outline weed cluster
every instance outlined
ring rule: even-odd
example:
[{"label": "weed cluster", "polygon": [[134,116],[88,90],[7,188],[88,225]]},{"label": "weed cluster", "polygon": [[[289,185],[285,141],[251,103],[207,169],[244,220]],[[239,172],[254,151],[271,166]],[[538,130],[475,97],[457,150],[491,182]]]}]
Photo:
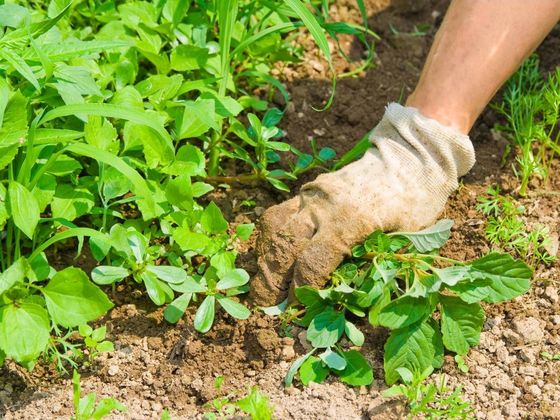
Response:
[{"label": "weed cluster", "polygon": [[[113,306],[104,289],[124,280],[139,284],[156,305],[168,305],[164,315],[169,322],[177,322],[192,302],[200,304],[193,323],[198,331],[207,332],[212,325],[217,304],[235,318],[246,318],[250,311],[234,298],[247,290],[248,273],[236,267],[235,241],[249,238],[253,225],[240,225],[234,234],[217,205],[207,197],[216,182],[262,180],[287,191],[286,181],[313,167],[322,166],[334,158],[333,150],[314,147],[313,155],[303,153],[284,142],[278,125],[285,113],[268,101],[277,89],[288,104],[289,96],[284,86],[270,75],[275,62],[299,60],[302,51],[290,38],[307,28],[330,64],[331,58],[327,37],[349,32],[364,41],[368,29],[329,20],[327,2],[305,4],[300,0],[243,0],[221,1],[178,0],[112,1],[22,0],[0,3],[0,303],[0,365],[6,356],[30,369],[45,351],[61,366],[75,354],[74,331],[79,329],[89,343],[90,355],[110,348],[99,333],[84,326],[104,314]],[[81,253],[87,251],[99,264],[90,275],[77,267],[55,267],[52,244]],[[230,178],[222,170],[224,159],[233,159],[248,173]],[[286,153],[296,154],[295,165],[277,165]]]},{"label": "weed cluster", "polygon": [[463,359],[471,347],[477,345],[484,320],[484,312],[481,302],[494,303],[512,299],[529,290],[532,271],[523,261],[513,259],[510,255],[493,252],[469,263],[441,256],[437,252],[449,238],[452,221],[442,220],[432,227],[415,233],[399,232],[387,234],[376,230],[363,244],[353,249],[353,259],[340,266],[333,274],[331,284],[325,289],[317,290],[307,286],[296,288],[295,294],[303,310],[286,310],[281,315],[285,320],[307,328],[307,338],[313,349],[294,362],[285,379],[286,385],[291,385],[297,373],[303,384],[313,381],[321,383],[331,372],[350,385],[369,385],[373,379],[372,370],[367,361],[356,348],[364,344],[364,336],[354,321],[366,317],[371,325],[387,327],[391,332],[384,346],[385,383],[391,385],[402,379],[406,383],[420,384],[433,370],[442,367],[444,350],[456,353],[455,359],[461,371],[468,369]]},{"label": "weed cluster", "polygon": [[528,231],[526,222],[522,218],[526,211],[525,207],[516,202],[513,198],[501,195],[498,187],[490,187],[487,192],[488,197],[479,197],[477,209],[487,216],[487,221],[485,230],[486,236],[492,245],[503,251],[513,253],[526,261],[533,267],[539,263],[550,264],[556,260],[555,256],[549,254],[547,250],[552,242],[547,226],[537,225]]},{"label": "weed cluster", "polygon": [[493,106],[506,120],[506,125],[496,125],[495,128],[506,133],[511,143],[511,147],[506,151],[507,155],[513,146],[519,153],[514,169],[521,182],[519,193],[525,196],[530,181],[534,175],[542,179],[547,179],[554,157],[560,152],[560,132],[557,127],[557,123],[560,116],[560,69],[549,75],[546,79],[540,74],[538,57],[534,55],[527,60],[508,82],[503,90],[503,98],[501,102]]}]

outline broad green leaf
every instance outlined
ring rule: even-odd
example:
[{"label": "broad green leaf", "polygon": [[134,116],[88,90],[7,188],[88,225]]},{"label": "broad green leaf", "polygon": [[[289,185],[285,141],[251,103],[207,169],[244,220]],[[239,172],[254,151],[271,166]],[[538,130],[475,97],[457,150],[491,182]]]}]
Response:
[{"label": "broad green leaf", "polygon": [[208,193],[209,192],[214,190],[214,188],[212,185],[202,182],[196,182],[192,184],[192,193],[193,197],[197,198],[202,196]]},{"label": "broad green leaf", "polygon": [[159,279],[168,283],[179,284],[184,282],[187,278],[187,274],[184,269],[179,267],[169,266],[164,265],[156,266],[148,264],[146,267],[147,270],[156,275]]},{"label": "broad green leaf", "polygon": [[40,215],[39,206],[36,199],[26,187],[15,181],[9,181],[8,186],[8,210],[12,216],[14,223],[28,238],[32,239],[36,227],[39,221]]},{"label": "broad green leaf", "polygon": [[164,312],[164,318],[169,322],[174,324],[178,322],[182,317],[187,309],[192,297],[192,293],[184,293],[177,298],[167,306]]},{"label": "broad green leaf", "polygon": [[387,304],[380,312],[378,316],[378,320],[379,324],[391,329],[397,329],[402,328],[417,322],[425,318],[431,314],[431,306],[426,298],[416,298],[408,296],[403,296]]},{"label": "broad green leaf", "polygon": [[205,333],[209,331],[214,321],[215,311],[215,296],[207,296],[199,307],[195,315],[194,322],[194,326],[196,330],[202,333]]},{"label": "broad green leaf", "polygon": [[307,338],[315,348],[325,348],[333,346],[338,342],[344,331],[345,323],[344,315],[329,308],[323,312],[314,317],[309,326],[307,333]]},{"label": "broad green leaf", "polygon": [[45,351],[50,337],[50,324],[47,311],[40,304],[26,302],[22,302],[17,304],[12,304],[0,307],[0,349],[9,357],[20,363],[24,363],[31,362],[38,358],[41,353]]},{"label": "broad green leaf", "polygon": [[221,251],[211,257],[210,261],[210,265],[216,269],[217,275],[220,279],[227,273],[235,269],[236,252],[231,251]]},{"label": "broad green leaf", "polygon": [[441,327],[443,342],[446,348],[460,355],[466,354],[471,346],[476,346],[479,342],[480,334],[484,321],[484,311],[479,303],[467,304],[457,297],[445,296],[440,296],[441,312]]},{"label": "broad green leaf", "polygon": [[177,138],[181,140],[188,138],[199,137],[211,129],[218,130],[218,124],[216,120],[215,101],[208,99],[200,99],[196,101],[186,101],[182,103],[184,107],[183,113],[179,115],[176,121]]},{"label": "broad green leaf", "polygon": [[133,227],[129,227],[126,232],[126,237],[127,243],[131,251],[135,258],[137,263],[142,263],[146,257],[148,245],[149,245],[148,240],[144,235]]},{"label": "broad green leaf", "polygon": [[363,333],[352,323],[351,322],[346,320],[345,325],[345,332],[350,341],[356,346],[361,346],[364,344],[365,338]]},{"label": "broad green leaf", "polygon": [[464,279],[467,275],[469,270],[468,266],[452,266],[441,269],[435,268],[434,267],[433,271],[440,280],[445,284],[449,286],[454,286],[460,281]]},{"label": "broad green leaf", "polygon": [[322,300],[318,293],[317,289],[313,288],[309,286],[303,286],[295,289],[295,295],[299,302],[306,306],[310,306],[315,303]]},{"label": "broad green leaf", "polygon": [[205,167],[205,157],[202,151],[198,148],[188,143],[187,145],[180,147],[176,155],[175,160],[169,167],[162,170],[165,173],[178,176],[180,175],[193,176],[206,176]]},{"label": "broad green leaf", "polygon": [[252,233],[255,227],[255,223],[250,223],[248,224],[240,224],[236,226],[236,235],[242,240],[248,240]]},{"label": "broad green leaf", "polygon": [[200,221],[202,228],[206,231],[210,233],[221,233],[226,231],[228,227],[228,223],[223,216],[221,211],[217,205],[212,201],[205,209],[202,214]]},{"label": "broad green leaf", "polygon": [[81,325],[94,320],[106,313],[113,305],[102,290],[90,281],[87,276],[80,268],[69,267],[54,275],[46,287],[42,289],[46,302],[49,313],[54,322],[64,327],[68,328]]},{"label": "broad green leaf", "polygon": [[150,298],[156,305],[160,306],[172,300],[174,296],[173,291],[167,284],[159,280],[155,275],[148,271],[141,272],[141,277],[144,284],[147,292]]},{"label": "broad green leaf", "polygon": [[34,258],[29,260],[29,267],[30,269],[27,273],[28,278],[31,282],[35,282],[42,281],[48,278],[50,274],[52,269],[50,266],[45,254],[44,253],[36,254]]},{"label": "broad green leaf", "polygon": [[164,142],[165,146],[174,152],[174,147],[171,138],[159,120],[149,113],[135,109],[128,109],[117,105],[102,103],[92,103],[90,104],[81,104],[60,106],[46,113],[40,121],[40,125],[52,120],[62,117],[75,115],[79,114],[105,116],[103,117],[122,119],[149,127],[157,133],[161,137]]},{"label": "broad green leaf", "polygon": [[172,237],[183,251],[194,251],[200,254],[207,247],[210,242],[210,238],[206,235],[202,233],[193,232],[188,229],[189,228],[181,227],[175,229],[172,233]]},{"label": "broad green leaf", "polygon": [[249,282],[249,274],[245,270],[236,268],[236,269],[231,270],[224,274],[216,285],[216,288],[220,290],[224,290],[245,285]]},{"label": "broad green leaf", "polygon": [[96,283],[101,285],[105,285],[112,284],[118,282],[122,280],[130,275],[129,271],[125,267],[107,266],[98,266],[93,269],[91,273],[92,280]]},{"label": "broad green leaf", "polygon": [[67,184],[59,184],[51,203],[52,214],[54,218],[60,218],[72,221],[79,217],[90,213],[95,204],[95,198],[91,192],[86,188]]},{"label": "broad green leaf", "polygon": [[295,375],[303,364],[316,350],[317,349],[312,349],[310,352],[302,356],[295,360],[293,364],[290,367],[284,379],[284,383],[286,387],[288,387],[292,385],[293,381]]},{"label": "broad green leaf", "polygon": [[86,144],[75,143],[67,147],[69,151],[80,155],[89,157],[97,161],[100,161],[112,166],[129,179],[134,187],[133,191],[138,196],[137,201],[144,219],[147,220],[158,216],[158,212],[153,197],[153,193],[145,179],[122,159],[110,153]]},{"label": "broad green leaf", "polygon": [[250,316],[251,312],[249,309],[242,304],[231,299],[220,295],[217,295],[218,302],[223,308],[226,312],[232,316],[237,319],[246,319]]},{"label": "broad green leaf", "polygon": [[128,408],[117,400],[113,398],[104,398],[96,405],[91,417],[95,420],[99,420],[104,418],[109,415],[112,411],[116,410],[122,412],[126,412]]},{"label": "broad green leaf", "polygon": [[342,355],[346,361],[346,368],[341,372],[336,372],[337,374],[343,382],[353,386],[365,386],[370,385],[373,381],[373,372],[368,362],[360,352],[356,350],[351,350],[342,353]]},{"label": "broad green leaf", "polygon": [[384,359],[385,380],[388,385],[393,384],[401,378],[396,368],[405,367],[416,374],[423,372],[431,366],[440,367],[443,356],[443,345],[439,329],[434,328],[434,322],[429,321],[413,324],[398,330],[393,330],[384,347],[385,352]]},{"label": "broad green leaf", "polygon": [[263,392],[259,391],[258,386],[251,387],[250,393],[245,398],[241,399],[235,403],[239,409],[241,409],[244,413],[249,414],[251,419],[256,420],[270,420],[273,418],[274,410],[269,403],[269,399]]},{"label": "broad green leaf", "polygon": [[192,45],[182,44],[184,45],[179,45],[172,50],[170,58],[171,69],[181,72],[204,69],[209,55],[209,50],[206,48],[202,48]]},{"label": "broad green leaf", "polygon": [[303,385],[307,386],[310,382],[321,383],[326,379],[330,371],[328,367],[317,357],[313,356],[309,356],[303,363],[299,369],[299,378]]},{"label": "broad green leaf", "polygon": [[192,211],[194,203],[192,186],[190,176],[183,175],[170,180],[165,187],[165,194],[169,203],[180,208],[181,210]]},{"label": "broad green leaf", "polygon": [[495,303],[512,299],[528,291],[533,273],[532,269],[520,260],[515,260],[508,254],[501,254],[493,252],[485,256],[472,262],[470,276],[475,279],[482,279],[491,280],[492,282],[486,289],[487,293],[484,299],[486,302]]},{"label": "broad green leaf", "polygon": [[428,252],[432,250],[441,248],[449,238],[451,229],[453,225],[453,221],[449,219],[442,219],[432,226],[417,232],[397,232],[388,234],[392,236],[398,235],[403,236],[410,240],[419,252]]},{"label": "broad green leaf", "polygon": [[35,186],[31,191],[32,195],[36,198],[40,211],[44,212],[46,208],[51,202],[55,194],[56,189],[57,185],[56,179],[53,175],[44,173],[40,178]]},{"label": "broad green leaf", "polygon": [[84,127],[83,135],[87,143],[101,150],[114,153],[116,154],[119,150],[120,145],[117,136],[117,131],[111,123],[103,117],[94,115],[90,115]]},{"label": "broad green leaf", "polygon": [[324,352],[319,355],[319,357],[329,368],[337,370],[341,370],[345,369],[347,364],[345,358],[341,357],[338,353],[334,352],[328,347]]},{"label": "broad green leaf", "polygon": [[107,201],[115,198],[120,197],[129,192],[133,189],[133,187],[129,180],[117,169],[111,166],[109,166],[105,168],[104,167],[102,180],[103,182],[103,196]]},{"label": "broad green leaf", "polygon": [[8,290],[17,283],[21,283],[25,280],[26,274],[28,268],[28,264],[24,258],[20,258],[16,261],[3,272],[0,275],[0,295],[1,295]]}]

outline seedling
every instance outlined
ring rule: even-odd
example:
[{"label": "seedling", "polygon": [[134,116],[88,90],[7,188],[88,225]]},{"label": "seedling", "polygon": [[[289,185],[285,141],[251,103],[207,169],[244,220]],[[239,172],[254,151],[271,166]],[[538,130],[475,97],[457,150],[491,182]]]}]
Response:
[{"label": "seedling", "polygon": [[[271,420],[274,411],[269,402],[269,399],[256,387],[252,387],[247,395],[240,399],[235,400],[233,395],[229,395],[217,398],[206,404],[205,409],[213,411],[208,411],[203,414],[203,417],[208,420],[216,420],[218,416],[233,417],[238,410],[250,416],[251,420]],[[223,376],[218,376],[214,382],[215,389],[219,391],[225,379]]]},{"label": "seedling", "polygon": [[73,378],[73,401],[74,413],[73,420],[98,420],[104,418],[112,413],[113,411],[126,412],[127,408],[117,400],[113,398],[104,398],[97,402],[97,397],[95,393],[90,393],[82,397],[81,393],[80,376],[78,372],[74,369]]},{"label": "seedling", "polygon": [[539,263],[549,264],[555,261],[556,257],[548,253],[546,249],[551,241],[547,226],[537,225],[528,231],[526,222],[520,217],[526,213],[525,207],[516,202],[513,198],[501,195],[498,187],[490,187],[487,192],[488,198],[484,197],[478,198],[477,210],[482,211],[484,215],[488,217],[485,233],[490,243],[500,250],[507,251],[519,256],[533,266]]},{"label": "seedling", "polygon": [[366,317],[371,325],[386,327],[392,331],[385,345],[384,366],[386,383],[391,385],[400,380],[403,367],[412,373],[411,381],[424,380],[423,373],[442,366],[444,350],[455,353],[463,371],[465,367],[462,356],[478,343],[484,320],[484,312],[480,302],[495,303],[515,298],[529,289],[532,271],[524,262],[514,259],[508,254],[490,253],[469,263],[438,255],[437,250],[443,246],[449,237],[452,221],[442,220],[424,231],[385,233],[376,230],[363,244],[353,248],[353,259],[343,264],[335,272],[327,289],[317,290],[307,286],[295,289],[296,297],[305,310],[294,322],[307,328],[307,338],[313,348],[310,352],[295,361],[284,381],[290,386],[297,372],[303,384],[310,381],[322,382],[330,372],[338,375],[342,381],[354,385],[369,385],[373,379],[371,369],[361,354],[355,349],[347,350],[341,339],[346,337],[353,346],[358,347],[364,343],[364,335],[353,320]]},{"label": "seedling", "polygon": [[96,357],[101,353],[114,351],[114,343],[106,339],[106,325],[94,329],[88,325],[83,325],[79,327],[79,333],[84,339],[84,345],[85,345],[89,362],[91,364]]},{"label": "seedling", "polygon": [[408,418],[415,418],[419,416],[431,419],[449,418],[452,419],[474,419],[474,410],[468,401],[463,400],[461,393],[462,389],[460,386],[451,391],[447,386],[448,378],[446,375],[441,375],[432,382],[427,382],[423,379],[429,376],[434,368],[430,368],[425,372],[420,375],[415,375],[406,368],[399,368],[398,370],[402,383],[394,385],[382,393],[386,397],[402,396],[407,399],[410,411]]},{"label": "seedling", "polygon": [[540,355],[543,359],[550,361],[560,361],[560,353],[556,354],[552,354],[548,352],[541,352]]}]

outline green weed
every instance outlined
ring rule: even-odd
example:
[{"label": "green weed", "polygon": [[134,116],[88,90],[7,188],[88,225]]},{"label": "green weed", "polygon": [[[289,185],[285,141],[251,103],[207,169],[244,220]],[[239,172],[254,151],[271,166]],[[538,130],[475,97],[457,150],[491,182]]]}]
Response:
[{"label": "green weed", "polygon": [[[203,333],[211,327],[217,306],[238,318],[246,318],[250,311],[232,297],[247,291],[247,273],[235,267],[235,239],[247,239],[253,226],[242,225],[233,233],[217,205],[208,196],[216,183],[259,180],[288,191],[287,181],[314,167],[327,167],[334,158],[332,149],[314,146],[311,154],[302,153],[283,141],[283,132],[277,127],[285,113],[268,102],[276,90],[289,102],[288,91],[270,74],[276,62],[296,62],[302,55],[289,36],[308,29],[330,65],[331,61],[327,38],[350,32],[364,42],[373,55],[365,35],[375,35],[365,27],[330,21],[324,1],[309,8],[301,0],[256,2],[252,0],[222,2],[193,0],[114,2],[50,0],[0,2],[0,249],[0,363],[7,357],[31,369],[42,354],[61,368],[74,366],[84,348],[72,339],[74,329],[81,328],[89,356],[111,347],[105,340],[97,341],[98,330],[89,331],[86,324],[104,315],[113,305],[102,287],[125,281],[139,284],[156,305],[166,305],[165,318],[176,323],[191,303],[199,305],[195,318],[195,328]],[[55,246],[58,253],[72,249],[79,256],[85,249],[99,264],[90,275],[75,267],[55,268]],[[231,177],[224,170],[224,161],[234,159],[245,173]],[[279,165],[286,154],[297,155],[294,165]]]},{"label": "green weed", "polygon": [[540,263],[549,264],[555,261],[556,257],[549,254],[546,250],[551,241],[548,228],[539,224],[528,231],[525,220],[521,218],[526,212],[525,207],[516,202],[513,198],[501,195],[498,187],[490,187],[486,193],[490,196],[478,198],[477,210],[481,211],[488,219],[486,224],[485,233],[490,243],[500,250],[513,253],[528,262],[532,267]]},{"label": "green weed", "polygon": [[503,90],[503,98],[501,102],[493,106],[506,120],[506,125],[496,125],[496,129],[503,131],[510,141],[511,146],[506,152],[507,156],[513,146],[518,154],[514,169],[521,182],[519,194],[526,195],[529,183],[533,176],[543,179],[547,178],[550,170],[550,166],[555,156],[560,150],[558,143],[560,136],[560,131],[556,128],[560,113],[560,69],[549,75],[546,79],[540,74],[538,58],[535,54],[527,60],[508,82]]},{"label": "green weed", "polygon": [[[233,417],[237,412],[241,412],[250,416],[251,420],[268,420],[272,419],[274,410],[270,404],[268,398],[256,387],[252,387],[248,393],[244,397],[237,399],[231,395],[217,398],[206,404],[205,407],[207,411],[202,416],[208,420],[214,420],[223,416],[229,417]],[[215,379],[214,386],[219,392],[225,379],[222,375]]]},{"label": "green weed", "polygon": [[114,398],[105,398],[97,402],[97,398],[95,393],[90,393],[82,397],[81,393],[80,376],[78,372],[74,369],[73,378],[73,400],[74,414],[72,417],[73,420],[99,420],[111,414],[112,411],[126,412],[127,408]]},{"label": "green weed", "polygon": [[[343,264],[333,273],[330,285],[325,289],[317,290],[308,286],[297,288],[294,293],[303,309],[292,314],[291,321],[307,329],[307,339],[313,347],[311,351],[297,359],[290,368],[285,380],[287,386],[291,385],[297,373],[303,385],[311,381],[321,383],[330,374],[337,375],[341,381],[354,386],[370,385],[374,376],[368,362],[356,348],[363,345],[365,337],[354,320],[366,317],[371,325],[387,327],[391,332],[384,346],[385,381],[391,385],[402,379],[402,372],[410,372],[410,383],[420,383],[432,370],[442,367],[444,350],[455,353],[457,362],[461,370],[467,369],[462,357],[478,343],[484,320],[484,310],[479,302],[496,303],[515,298],[529,289],[532,270],[522,261],[513,259],[509,254],[491,253],[470,262],[464,262],[438,255],[437,250],[442,247],[449,237],[452,224],[451,220],[442,220],[430,228],[414,233],[405,232],[387,233],[376,231],[362,244],[353,249],[353,259]],[[268,313],[278,313],[282,308],[267,308]]]},{"label": "green weed", "polygon": [[[448,377],[445,375],[441,375],[432,382],[428,382],[418,379],[414,379],[414,375],[407,368],[399,368],[399,373],[403,382],[402,384],[394,385],[382,394],[387,397],[398,396],[402,396],[406,398],[408,402],[410,411],[408,418],[414,418],[417,416],[430,419],[474,419],[474,410],[468,401],[463,400],[461,393],[462,391],[461,386],[457,387],[453,390],[449,389],[447,385]],[[428,377],[429,373],[420,376]]]}]

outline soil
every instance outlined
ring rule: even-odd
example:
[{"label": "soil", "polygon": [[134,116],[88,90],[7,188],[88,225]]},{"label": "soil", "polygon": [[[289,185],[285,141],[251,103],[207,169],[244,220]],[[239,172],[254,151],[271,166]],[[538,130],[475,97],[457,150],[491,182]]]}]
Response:
[{"label": "soil", "polygon": [[[306,351],[295,330],[294,339],[285,337],[277,319],[257,314],[240,323],[221,313],[212,331],[203,336],[192,330],[192,311],[174,327],[163,321],[162,312],[138,292],[117,294],[117,305],[105,319],[116,350],[100,356],[91,367],[81,369],[83,391],[117,398],[128,407],[128,413],[110,418],[158,419],[166,408],[173,418],[199,418],[205,410],[204,405],[221,395],[241,396],[254,384],[269,396],[278,419],[332,419],[401,418],[407,413],[403,401],[383,398],[380,394],[384,390],[382,359],[386,331],[362,324],[367,338],[362,350],[374,368],[375,381],[371,387],[351,388],[331,379],[324,384],[284,389],[281,381],[293,360]],[[282,126],[289,141],[305,151],[309,149],[309,139],[314,136],[321,146],[330,146],[341,154],[368,132],[380,118],[387,102],[400,100],[410,93],[417,80],[431,41],[447,5],[446,1],[366,0],[370,26],[381,38],[376,47],[375,67],[353,78],[339,80],[334,105],[323,113],[310,109],[324,104],[329,95],[328,70],[309,38],[302,38],[306,59],[301,65],[280,69],[292,97]],[[465,398],[472,402],[477,419],[560,418],[560,361],[548,361],[539,356],[541,352],[560,353],[560,263],[538,267],[531,291],[512,302],[486,307],[487,318],[479,347],[471,351],[466,359],[471,371],[462,375],[449,359],[443,370],[449,377],[449,385],[462,385]],[[477,153],[477,163],[446,207],[444,216],[454,220],[455,226],[443,254],[460,259],[476,258],[489,250],[484,234],[484,218],[475,208],[477,200],[491,185],[500,185],[504,192],[514,194],[518,184],[511,170],[511,162],[500,165],[507,141],[491,129],[498,117],[488,108],[479,120],[471,134]],[[69,418],[72,412],[72,388],[70,379],[58,376],[50,366],[39,365],[31,374],[9,362],[0,372],[0,416],[9,419]],[[230,219],[238,223],[257,220],[265,208],[290,196],[262,186],[234,186],[230,191],[218,193],[215,197]],[[532,185],[532,195],[522,201],[528,210],[527,225],[545,224],[553,237],[553,252],[558,253],[559,210],[560,164],[555,162],[550,181]],[[557,26],[539,49],[543,71],[553,71],[557,67],[560,30]],[[354,2],[343,0],[332,6],[333,18],[361,22]],[[251,273],[255,272],[255,257],[251,241],[241,249],[240,262]],[[363,55],[363,48],[349,36],[341,40],[341,48],[352,57]],[[353,68],[337,57],[335,64],[339,72]],[[214,387],[214,380],[220,374],[226,378],[219,393]],[[247,210],[239,204],[246,199],[256,200],[256,207]],[[424,36],[408,35],[420,26],[430,28]],[[306,174],[295,187],[312,178],[315,174]]]}]

